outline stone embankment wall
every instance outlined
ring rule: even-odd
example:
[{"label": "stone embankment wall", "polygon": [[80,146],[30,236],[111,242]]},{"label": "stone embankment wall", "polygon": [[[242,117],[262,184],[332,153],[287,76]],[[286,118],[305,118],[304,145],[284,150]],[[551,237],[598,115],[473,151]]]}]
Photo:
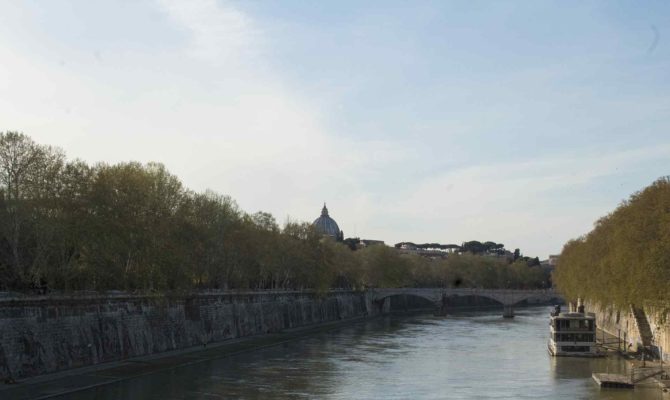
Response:
[{"label": "stone embankment wall", "polygon": [[67,369],[196,346],[238,338],[335,321],[378,315],[381,308],[370,301],[366,293],[352,292],[333,292],[324,296],[302,292],[248,292],[244,293],[204,293],[180,297],[159,297],[122,295],[0,298],[0,381],[10,377],[17,379]]},{"label": "stone embankment wall", "polygon": [[642,344],[642,340],[633,315],[629,310],[619,311],[615,308],[611,306],[603,306],[593,303],[585,303],[585,311],[595,313],[596,317],[596,324],[598,328],[603,330],[614,336],[621,338],[622,344],[625,340],[625,345],[630,352],[636,352]]},{"label": "stone embankment wall", "polygon": [[[620,338],[626,344],[621,344],[630,352],[636,352],[642,349],[643,345],[643,341],[642,334],[631,308],[623,310],[618,310],[611,306],[603,306],[593,303],[586,303],[586,311],[595,313],[597,326],[612,335]],[[670,361],[670,315],[662,315],[657,308],[651,307],[644,307],[643,310],[649,326],[651,335],[650,342],[651,350],[658,356],[662,355],[665,360]]]},{"label": "stone embankment wall", "polygon": [[647,307],[645,310],[653,337],[652,340],[652,346],[655,347],[654,351],[663,356],[664,361],[670,361],[670,314],[663,315],[659,310],[652,307]]}]

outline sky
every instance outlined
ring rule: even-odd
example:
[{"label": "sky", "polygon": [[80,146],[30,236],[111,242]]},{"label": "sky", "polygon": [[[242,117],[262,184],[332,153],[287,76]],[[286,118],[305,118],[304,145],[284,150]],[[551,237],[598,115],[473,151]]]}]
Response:
[{"label": "sky", "polygon": [[310,221],[318,217],[324,201],[346,237],[415,242],[461,243],[468,240],[493,241],[542,259],[559,252],[566,241],[587,233],[596,221],[637,190],[670,173],[670,1],[594,1],[574,2],[554,1],[368,1],[239,1],[212,0],[20,1],[0,0],[0,131],[21,131],[40,143],[61,147],[69,157],[91,162],[160,161],[194,191],[212,190],[233,197],[245,212],[270,211],[281,225],[287,220]]}]

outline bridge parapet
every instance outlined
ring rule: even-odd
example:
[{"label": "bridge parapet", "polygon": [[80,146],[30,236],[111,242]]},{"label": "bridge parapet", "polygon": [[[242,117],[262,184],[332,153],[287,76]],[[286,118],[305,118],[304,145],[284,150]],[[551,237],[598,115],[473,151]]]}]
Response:
[{"label": "bridge parapet", "polygon": [[450,297],[463,296],[476,296],[491,299],[501,304],[505,310],[504,314],[507,318],[513,316],[513,306],[518,303],[527,300],[546,302],[561,296],[553,290],[533,290],[499,289],[463,288],[381,288],[379,289],[369,289],[373,301],[380,302],[392,296],[400,295],[417,296],[428,300],[434,303],[439,309],[444,309],[446,305],[446,299]]}]

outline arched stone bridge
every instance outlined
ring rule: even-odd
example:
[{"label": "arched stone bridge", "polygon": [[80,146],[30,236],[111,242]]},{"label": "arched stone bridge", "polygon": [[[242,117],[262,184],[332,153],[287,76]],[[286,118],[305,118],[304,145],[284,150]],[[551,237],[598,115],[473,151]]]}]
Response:
[{"label": "arched stone bridge", "polygon": [[485,289],[473,288],[385,288],[383,289],[369,289],[370,294],[373,302],[377,303],[383,310],[388,311],[390,304],[390,297],[400,295],[421,297],[435,304],[442,314],[446,314],[447,310],[447,302],[449,298],[460,296],[475,296],[487,298],[495,301],[499,303],[503,306],[503,317],[514,317],[513,306],[525,300],[531,303],[546,303],[557,299],[561,299],[561,295],[550,289],[540,290]]}]

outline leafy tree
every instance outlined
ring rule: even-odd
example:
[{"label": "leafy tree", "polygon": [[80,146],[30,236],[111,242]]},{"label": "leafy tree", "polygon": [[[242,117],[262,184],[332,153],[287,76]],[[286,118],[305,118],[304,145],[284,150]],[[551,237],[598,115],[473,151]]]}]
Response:
[{"label": "leafy tree", "polygon": [[38,144],[24,134],[16,132],[0,132],[0,191],[2,195],[2,233],[8,255],[4,269],[7,281],[18,287],[38,284],[41,278],[35,273],[45,262],[44,252],[53,231],[48,223],[41,224],[54,215],[53,208],[58,207],[56,198],[60,187],[57,179],[63,166],[63,154],[59,150]]},{"label": "leafy tree", "polygon": [[572,240],[565,244],[557,265],[554,280],[567,297],[575,299],[579,297],[605,304],[626,308],[631,304],[666,304],[670,297],[667,287],[670,282],[670,193],[670,178],[664,177],[659,179],[648,187],[632,195],[611,213],[596,222],[593,230],[582,237]]},{"label": "leafy tree", "polygon": [[[495,287],[530,287],[549,280],[541,269],[507,265],[504,260],[476,255],[496,252],[504,246],[491,242],[466,242],[462,255],[449,253],[447,258],[430,259],[384,246],[371,246],[355,251],[359,240],[351,237],[342,243],[323,237],[308,223],[288,221],[281,229],[272,215],[265,212],[247,214],[229,197],[212,192],[196,193],[184,188],[180,180],[159,163],[128,163],[88,165],[78,160],[68,162],[60,150],[37,144],[21,133],[0,133],[0,290],[79,290],[180,291],[194,289],[312,289],[322,292],[330,288],[360,289],[367,286],[384,287],[394,286],[437,287],[460,286]],[[461,250],[458,245],[434,243],[415,244],[408,242],[396,244],[396,249],[406,244],[427,250]]]}]

